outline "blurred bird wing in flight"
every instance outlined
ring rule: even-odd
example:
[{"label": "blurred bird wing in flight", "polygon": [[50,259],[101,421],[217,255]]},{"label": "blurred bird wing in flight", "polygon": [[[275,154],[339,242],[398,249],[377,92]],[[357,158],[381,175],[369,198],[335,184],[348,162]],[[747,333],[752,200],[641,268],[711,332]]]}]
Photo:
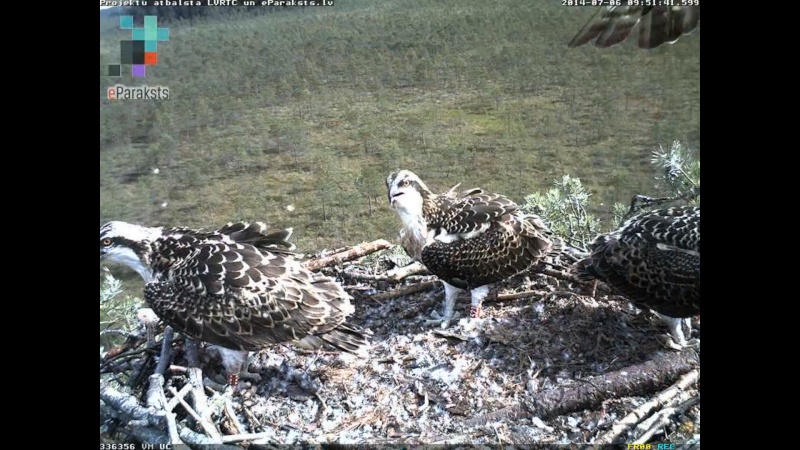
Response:
[{"label": "blurred bird wing in flight", "polygon": [[700,6],[613,6],[598,10],[586,24],[569,43],[568,47],[577,47],[594,40],[594,45],[601,48],[606,48],[620,43],[628,37],[635,26],[639,24],[637,46],[644,49],[650,49],[655,48],[665,43],[674,43],[683,35],[689,34],[697,28],[700,20]]}]

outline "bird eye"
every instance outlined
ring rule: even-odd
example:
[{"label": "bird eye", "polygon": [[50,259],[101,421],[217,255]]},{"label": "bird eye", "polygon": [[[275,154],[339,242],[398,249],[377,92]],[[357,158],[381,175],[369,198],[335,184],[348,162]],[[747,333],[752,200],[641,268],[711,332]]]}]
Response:
[{"label": "bird eye", "polygon": [[406,179],[401,182],[401,186],[403,187],[407,187],[411,184],[409,180]]},{"label": "bird eye", "polygon": [[110,246],[112,244],[112,240],[107,238],[107,239],[102,240],[101,243],[104,246]]}]

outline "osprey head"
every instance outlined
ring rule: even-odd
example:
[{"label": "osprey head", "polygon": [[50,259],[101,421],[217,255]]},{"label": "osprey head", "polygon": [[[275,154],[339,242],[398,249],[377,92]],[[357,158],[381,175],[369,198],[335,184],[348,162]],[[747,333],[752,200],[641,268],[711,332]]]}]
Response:
[{"label": "osprey head", "polygon": [[152,277],[152,270],[150,266],[150,243],[162,235],[162,228],[152,228],[120,221],[113,221],[107,223],[100,228],[100,261],[109,261],[125,265],[131,268],[141,275],[148,282]]},{"label": "osprey head", "polygon": [[421,215],[424,199],[431,195],[431,191],[419,177],[414,173],[408,170],[400,170],[390,175],[387,179],[388,199],[391,206],[400,213],[415,215]]}]

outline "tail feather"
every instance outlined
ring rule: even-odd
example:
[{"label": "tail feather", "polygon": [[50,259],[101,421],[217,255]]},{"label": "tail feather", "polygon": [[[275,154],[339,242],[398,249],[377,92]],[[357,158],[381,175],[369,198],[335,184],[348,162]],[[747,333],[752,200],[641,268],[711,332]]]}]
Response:
[{"label": "tail feather", "polygon": [[345,322],[341,324],[334,329],[324,334],[306,336],[299,342],[299,346],[310,349],[318,349],[326,344],[334,347],[340,350],[357,355],[361,357],[367,357],[367,350],[369,347],[369,342],[367,336],[371,334],[369,331],[362,328]]}]

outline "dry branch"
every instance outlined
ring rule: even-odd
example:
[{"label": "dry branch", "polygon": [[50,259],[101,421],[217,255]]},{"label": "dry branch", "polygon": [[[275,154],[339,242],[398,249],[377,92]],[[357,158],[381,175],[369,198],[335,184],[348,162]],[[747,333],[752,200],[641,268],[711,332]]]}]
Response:
[{"label": "dry branch", "polygon": [[542,290],[532,290],[509,294],[498,294],[495,299],[490,297],[484,300],[486,303],[490,303],[492,301],[502,301],[513,300],[532,297],[539,296],[543,298],[549,294],[550,294],[550,291]]},{"label": "dry branch", "polygon": [[428,272],[424,265],[418,262],[414,262],[406,266],[390,270],[384,275],[363,274],[357,273],[348,273],[347,276],[355,280],[372,281],[381,281],[398,282],[402,281],[408,277],[419,274],[426,274]]},{"label": "dry branch", "polygon": [[435,286],[438,282],[438,280],[434,280],[405,286],[394,290],[371,296],[370,298],[374,300],[379,301],[390,299],[412,294],[423,291]]},{"label": "dry branch", "polygon": [[158,363],[155,372],[162,375],[166,374],[166,369],[168,368],[171,357],[171,347],[173,340],[174,332],[171,326],[166,326],[163,333],[162,347]]},{"label": "dry branch", "polygon": [[524,401],[522,405],[513,405],[494,412],[470,419],[463,422],[466,427],[476,426],[498,421],[515,420],[532,417],[537,417],[543,420],[576,411],[598,407],[605,399],[645,395],[672,382],[681,375],[699,366],[699,356],[691,351],[660,353],[651,360],[621,370],[590,378],[577,383],[541,392]]},{"label": "dry branch", "polygon": [[417,274],[426,273],[427,271],[426,267],[421,263],[418,260],[408,265],[390,270],[386,273],[389,280],[402,280],[408,276]]},{"label": "dry branch", "polygon": [[700,394],[693,396],[684,391],[676,400],[681,403],[676,407],[672,407],[666,408],[660,411],[653,416],[636,427],[636,431],[642,433],[635,439],[634,444],[646,443],[653,435],[671,422],[671,417],[684,412],[700,401]]},{"label": "dry branch", "polygon": [[381,239],[361,244],[329,256],[321,257],[308,260],[302,263],[307,270],[315,271],[321,268],[340,264],[346,261],[357,259],[374,252],[392,247],[392,244],[385,240]]},{"label": "dry branch", "polygon": [[629,430],[654,410],[667,404],[699,379],[699,370],[695,369],[686,374],[672,386],[641,405],[622,419],[613,425],[611,429],[599,437],[596,441],[597,444],[607,444],[611,443],[624,432]]},{"label": "dry branch", "polygon": [[100,385],[100,399],[113,409],[132,419],[143,421],[149,425],[161,429],[166,429],[166,419],[164,415],[154,408],[147,408],[142,406],[134,396],[119,391],[109,386]]}]

